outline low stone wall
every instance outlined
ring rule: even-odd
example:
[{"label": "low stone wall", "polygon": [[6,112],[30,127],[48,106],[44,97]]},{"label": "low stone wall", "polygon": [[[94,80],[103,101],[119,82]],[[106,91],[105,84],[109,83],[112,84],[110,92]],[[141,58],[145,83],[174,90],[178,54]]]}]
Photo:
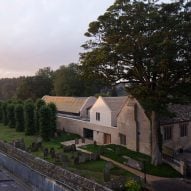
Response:
[{"label": "low stone wall", "polygon": [[57,125],[58,129],[64,130],[71,133],[77,134],[83,137],[84,135],[84,128],[86,128],[92,130],[93,130],[93,140],[97,142],[99,144],[104,144],[104,133],[112,135],[111,136],[111,144],[119,144],[119,129],[116,127],[108,127],[100,125],[89,123],[91,122],[75,119],[69,118],[61,116],[58,116],[57,119]]},{"label": "low stone wall", "polygon": [[[40,173],[45,175],[50,178],[59,182],[64,185],[68,185],[68,189],[62,189],[65,190],[70,190],[91,191],[111,191],[110,189],[105,187],[85,178],[75,174],[60,167],[41,159],[34,156],[26,152],[21,150],[14,147],[9,144],[0,141],[0,151],[13,159],[15,159],[19,162],[32,169]],[[35,179],[35,176],[32,176],[30,174],[26,174],[26,176],[31,176],[29,179]],[[44,191],[48,191],[48,189],[44,189]],[[14,174],[14,168],[13,170],[12,168],[13,172]],[[72,188],[74,189],[69,189]]]},{"label": "low stone wall", "polygon": [[168,160],[163,158],[163,161],[168,164],[182,175],[185,175],[186,172],[184,171],[186,170],[185,167],[185,162],[183,161],[178,161],[174,159],[174,162],[173,160],[171,161]]}]

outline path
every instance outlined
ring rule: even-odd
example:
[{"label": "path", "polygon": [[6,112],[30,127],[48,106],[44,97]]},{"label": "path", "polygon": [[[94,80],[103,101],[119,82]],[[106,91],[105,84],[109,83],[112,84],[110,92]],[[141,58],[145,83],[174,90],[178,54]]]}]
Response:
[{"label": "path", "polygon": [[[144,173],[140,171],[125,165],[115,161],[111,159],[101,155],[100,158],[106,161],[110,162],[119,167],[132,173],[136,175],[137,176],[141,177],[143,180],[144,176]],[[146,175],[146,179],[148,183],[150,183],[154,181],[165,180],[169,178],[155,176],[147,174]],[[77,150],[90,154],[92,153],[92,152],[82,149],[78,147],[77,146]]]}]

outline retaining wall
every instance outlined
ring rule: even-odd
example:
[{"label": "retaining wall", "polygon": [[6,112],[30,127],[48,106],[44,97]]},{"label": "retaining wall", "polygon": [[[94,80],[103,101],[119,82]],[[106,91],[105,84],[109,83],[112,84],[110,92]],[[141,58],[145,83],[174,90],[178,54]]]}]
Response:
[{"label": "retaining wall", "polygon": [[33,185],[37,190],[44,191],[76,191],[74,190],[83,191],[111,191],[110,189],[105,187],[85,178],[75,174],[60,167],[46,161],[36,157],[26,152],[16,148],[9,144],[0,141],[0,164],[5,168],[10,171],[14,174],[19,177],[27,183],[27,182]]}]

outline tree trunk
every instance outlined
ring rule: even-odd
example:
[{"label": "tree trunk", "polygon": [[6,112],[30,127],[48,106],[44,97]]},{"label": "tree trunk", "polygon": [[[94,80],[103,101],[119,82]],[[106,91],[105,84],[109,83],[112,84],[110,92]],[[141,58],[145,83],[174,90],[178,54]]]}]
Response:
[{"label": "tree trunk", "polygon": [[158,134],[160,126],[159,127],[159,122],[157,113],[154,111],[152,111],[151,122],[151,128],[152,134],[151,132],[152,136],[151,138],[152,142],[152,164],[156,166],[162,163],[162,157],[161,153],[159,149],[159,136]]}]

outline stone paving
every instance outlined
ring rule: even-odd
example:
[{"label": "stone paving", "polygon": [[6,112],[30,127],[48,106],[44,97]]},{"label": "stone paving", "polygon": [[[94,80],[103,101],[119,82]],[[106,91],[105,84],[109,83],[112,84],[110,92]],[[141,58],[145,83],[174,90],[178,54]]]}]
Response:
[{"label": "stone paving", "polygon": [[[94,141],[89,139],[85,139],[85,143],[82,143],[82,139],[78,139],[79,141],[79,143],[75,145],[77,146],[75,147],[79,147],[90,144],[93,144]],[[61,142],[62,145],[68,146],[74,144],[75,144],[75,140],[71,140],[69,141]]]}]

